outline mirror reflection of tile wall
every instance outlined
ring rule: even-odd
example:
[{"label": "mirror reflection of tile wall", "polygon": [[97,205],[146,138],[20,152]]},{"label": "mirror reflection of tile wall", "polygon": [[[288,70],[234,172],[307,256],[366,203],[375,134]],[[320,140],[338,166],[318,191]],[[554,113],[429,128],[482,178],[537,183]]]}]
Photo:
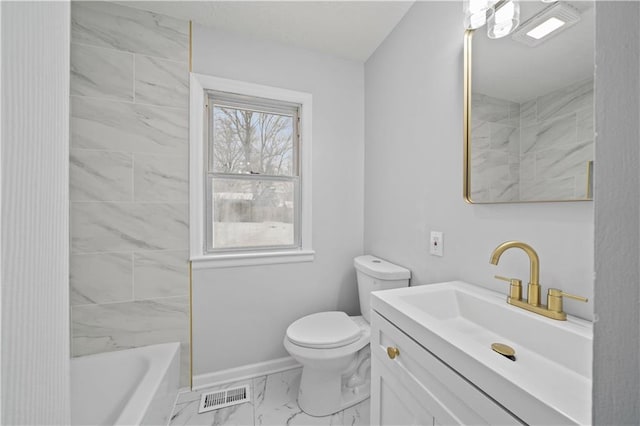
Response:
[{"label": "mirror reflection of tile wall", "polygon": [[594,136],[593,80],[589,79],[554,91],[545,95],[520,103],[513,102],[477,93],[472,93],[471,190],[471,198],[476,202],[503,202],[557,200],[574,200],[587,198],[588,174],[588,163],[593,160]]},{"label": "mirror reflection of tile wall", "polygon": [[189,384],[189,343],[188,218],[188,55],[189,35],[188,22],[116,4],[103,2],[73,2],[71,8],[72,20],[71,53],[71,133],[70,152],[71,248],[70,281],[72,333],[72,355],[77,356],[173,341],[181,342],[182,386]]}]

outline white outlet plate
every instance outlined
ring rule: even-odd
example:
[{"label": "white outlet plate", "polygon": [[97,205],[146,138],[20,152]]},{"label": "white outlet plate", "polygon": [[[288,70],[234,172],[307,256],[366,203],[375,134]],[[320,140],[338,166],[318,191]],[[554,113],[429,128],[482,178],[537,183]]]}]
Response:
[{"label": "white outlet plate", "polygon": [[430,236],[430,254],[436,256],[443,256],[444,243],[443,242],[443,233],[438,231],[431,231]]}]

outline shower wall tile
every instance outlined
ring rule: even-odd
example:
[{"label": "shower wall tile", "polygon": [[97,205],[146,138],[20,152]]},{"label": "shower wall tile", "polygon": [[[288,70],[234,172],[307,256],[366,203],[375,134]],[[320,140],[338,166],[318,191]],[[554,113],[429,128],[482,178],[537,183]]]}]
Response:
[{"label": "shower wall tile", "polygon": [[520,127],[521,113],[521,105],[517,103],[513,102],[509,104],[509,118],[510,116],[509,124],[513,127]]},{"label": "shower wall tile", "polygon": [[533,126],[523,128],[521,132],[521,153],[525,153],[542,150],[560,145],[575,145],[577,138],[576,114],[574,113],[561,118],[545,121]]},{"label": "shower wall tile", "polygon": [[576,112],[577,124],[577,138],[578,142],[586,140],[592,140],[594,137],[594,112],[593,108],[586,108]]},{"label": "shower wall tile", "polygon": [[70,201],[133,201],[133,166],[132,155],[127,153],[102,151],[70,150]]},{"label": "shower wall tile", "polygon": [[472,102],[473,120],[481,120],[495,123],[509,120],[509,114],[510,102],[482,94],[478,93],[473,93],[472,98]]},{"label": "shower wall tile", "polygon": [[517,140],[519,139],[519,132],[518,128],[506,125],[495,123],[490,123],[490,127],[491,131],[490,136],[490,143],[491,149],[508,150],[509,148],[510,141],[514,139]]},{"label": "shower wall tile", "polygon": [[523,127],[532,125],[537,123],[537,104],[535,99],[522,103],[520,107],[520,126]]},{"label": "shower wall tile", "polygon": [[543,96],[537,98],[537,116],[538,120],[543,120],[574,112],[580,109],[590,108],[593,109],[594,100],[593,79],[577,83],[555,91]]},{"label": "shower wall tile", "polygon": [[72,252],[91,252],[174,249],[188,249],[188,204],[156,203],[85,203],[73,202],[71,208],[71,240]]},{"label": "shower wall tile", "polygon": [[593,158],[593,141],[587,141],[573,146],[560,146],[537,152],[536,155],[536,174],[537,178],[544,177],[548,179],[558,178],[566,176],[574,176],[580,174],[586,174],[589,161]]},{"label": "shower wall tile", "polygon": [[510,202],[519,200],[519,184],[517,180],[513,181],[507,181],[497,182],[491,189],[491,197],[492,201],[497,202]]},{"label": "shower wall tile", "polygon": [[73,335],[72,350],[73,356],[78,356],[101,352],[105,352],[167,342],[188,342],[189,326],[189,304],[187,296],[162,299],[94,305],[76,306],[72,308],[72,319]]},{"label": "shower wall tile", "polygon": [[118,50],[186,62],[188,58],[189,34],[188,25],[186,21],[145,11],[135,9],[109,2],[87,2],[74,2],[71,11],[71,37],[73,42],[111,48]]},{"label": "shower wall tile", "polygon": [[188,65],[183,62],[178,62],[145,56],[140,55],[136,55],[135,64],[135,99],[139,103],[187,108],[189,99],[188,74]]},{"label": "shower wall tile", "polygon": [[188,156],[188,111],[184,108],[171,108],[107,101],[77,97],[72,97],[71,104],[71,148],[135,152],[157,153]]},{"label": "shower wall tile", "polygon": [[112,50],[80,45],[73,45],[70,56],[70,67],[71,71],[70,86],[70,95],[77,95],[106,98],[127,101],[133,101],[133,65],[133,54]]},{"label": "shower wall tile", "polygon": [[70,272],[71,302],[72,306],[79,305],[118,302],[133,300],[133,268],[132,253],[101,253],[99,254],[71,254],[70,259]]},{"label": "shower wall tile", "polygon": [[520,157],[520,181],[530,181],[534,180],[536,175],[535,171],[536,157],[536,153],[530,153],[524,155]]},{"label": "shower wall tile", "polygon": [[134,253],[134,260],[135,300],[141,300],[166,297],[188,295],[189,289],[188,251],[162,251],[140,252]]},{"label": "shower wall tile", "polygon": [[472,122],[472,137],[488,138],[490,135],[490,122],[482,120],[478,120],[474,119]]},{"label": "shower wall tile", "polygon": [[135,154],[134,159],[134,195],[135,201],[174,202],[188,202],[188,157],[172,157],[142,154]]},{"label": "shower wall tile", "polygon": [[72,86],[70,132],[70,185],[71,197],[70,216],[71,258],[72,352],[75,356],[173,341],[181,342],[181,386],[189,385],[189,279],[187,267],[188,230],[188,22],[108,2],[72,2]]},{"label": "shower wall tile", "polygon": [[546,179],[530,181],[521,181],[520,186],[521,196],[524,199],[532,201],[543,201],[565,199],[573,199],[575,196],[575,177],[570,176],[558,179]]}]

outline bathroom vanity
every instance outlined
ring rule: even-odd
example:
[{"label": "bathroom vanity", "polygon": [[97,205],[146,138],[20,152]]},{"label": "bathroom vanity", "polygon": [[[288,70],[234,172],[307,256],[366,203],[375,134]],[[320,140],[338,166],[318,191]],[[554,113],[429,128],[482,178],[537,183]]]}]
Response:
[{"label": "bathroom vanity", "polygon": [[[571,317],[566,321],[555,321],[507,305],[504,295],[462,282],[451,282],[372,293],[371,348],[372,358],[371,423],[375,425],[442,425],[591,424],[591,361],[592,323]],[[492,350],[491,343],[503,343],[515,349],[515,361]]]}]

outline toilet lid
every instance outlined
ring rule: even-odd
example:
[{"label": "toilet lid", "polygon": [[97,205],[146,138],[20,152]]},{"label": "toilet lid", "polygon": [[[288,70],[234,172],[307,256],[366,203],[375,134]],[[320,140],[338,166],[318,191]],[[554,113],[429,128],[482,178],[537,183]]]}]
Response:
[{"label": "toilet lid", "polygon": [[286,333],[288,339],[293,343],[300,346],[311,348],[334,348],[344,346],[354,342],[361,336],[361,328],[343,312],[322,312],[300,318],[289,326]]}]

